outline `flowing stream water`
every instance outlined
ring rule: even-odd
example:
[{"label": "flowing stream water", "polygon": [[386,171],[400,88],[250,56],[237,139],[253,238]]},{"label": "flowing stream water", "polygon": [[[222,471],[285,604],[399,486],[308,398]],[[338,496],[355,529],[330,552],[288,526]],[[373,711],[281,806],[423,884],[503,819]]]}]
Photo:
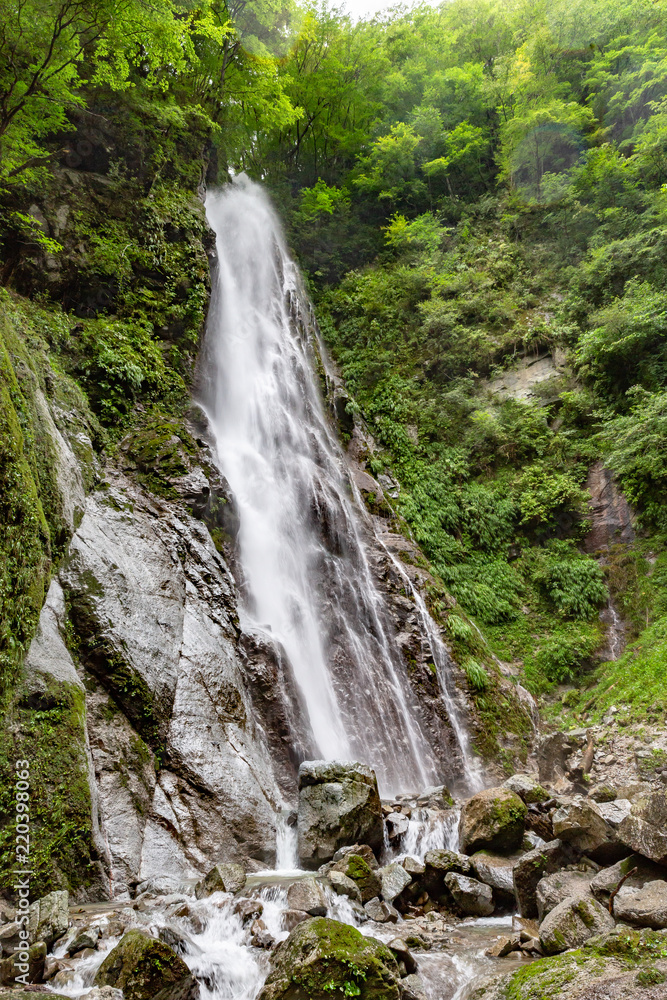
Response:
[{"label": "flowing stream water", "polygon": [[[359,514],[342,451],[324,409],[316,372],[310,304],[303,291],[298,270],[288,254],[274,210],[262,188],[242,176],[222,191],[209,194],[206,211],[217,238],[217,266],[207,332],[205,402],[215,437],[218,462],[234,496],[240,524],[238,542],[247,615],[253,627],[262,630],[284,649],[311,731],[297,735],[323,759],[359,759],[375,768],[382,795],[416,790],[441,782],[418,705],[411,691],[385,603],[374,582],[360,533]],[[465,759],[471,759],[457,712],[450,717]]]}]

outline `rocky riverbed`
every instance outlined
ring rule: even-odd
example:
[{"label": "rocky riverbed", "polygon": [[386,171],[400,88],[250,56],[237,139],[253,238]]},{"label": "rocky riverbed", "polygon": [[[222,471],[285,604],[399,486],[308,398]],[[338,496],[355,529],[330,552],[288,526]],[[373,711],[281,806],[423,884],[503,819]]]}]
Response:
[{"label": "rocky riverbed", "polygon": [[[598,784],[589,789],[577,770],[579,733],[558,736],[565,749],[556,762],[554,735],[543,739],[538,757],[571,769],[541,783],[538,774],[518,774],[457,804],[443,788],[429,788],[421,796],[381,802],[372,772],[362,764],[306,762],[300,767],[300,810],[291,829],[301,868],[290,870],[259,870],[259,863],[220,860],[202,880],[157,875],[133,887],[131,899],[69,907],[66,892],[53,892],[31,905],[29,977],[34,989],[99,1000],[196,1000],[285,1000],[339,996],[400,1000],[499,1000],[544,997],[567,1000],[598,997],[664,999],[667,979],[667,795],[659,778],[616,789]],[[18,927],[10,907],[2,908],[0,975],[5,988],[12,988]]]}]

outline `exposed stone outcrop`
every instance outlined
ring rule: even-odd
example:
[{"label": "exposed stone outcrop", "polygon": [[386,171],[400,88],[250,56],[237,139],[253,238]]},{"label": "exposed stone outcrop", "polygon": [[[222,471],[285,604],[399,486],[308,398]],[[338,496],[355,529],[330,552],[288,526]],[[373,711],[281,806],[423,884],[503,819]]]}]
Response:
[{"label": "exposed stone outcrop", "polygon": [[381,850],[383,838],[383,818],[375,773],[363,764],[349,762],[306,761],[299,767],[298,848],[302,866],[312,869],[331,859],[341,846],[364,843],[377,853]]},{"label": "exposed stone outcrop", "polygon": [[540,926],[540,943],[545,954],[554,954],[570,948],[577,948],[594,935],[603,934],[615,928],[615,921],[606,909],[591,896],[572,896],[559,903],[545,918]]}]

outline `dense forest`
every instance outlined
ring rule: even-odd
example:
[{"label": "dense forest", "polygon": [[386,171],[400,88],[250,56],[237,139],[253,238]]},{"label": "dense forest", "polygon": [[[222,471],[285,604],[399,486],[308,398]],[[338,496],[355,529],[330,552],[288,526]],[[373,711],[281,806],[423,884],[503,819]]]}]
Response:
[{"label": "dense forest", "polygon": [[[520,664],[528,688],[539,695],[576,680],[562,710],[590,709],[588,688],[596,682],[595,711],[619,700],[636,712],[662,715],[667,609],[664,599],[667,407],[664,302],[667,177],[667,54],[664,5],[646,0],[542,3],[458,0],[438,6],[400,6],[361,22],[328,5],[292,7],[279,2],[162,3],[34,0],[2,4],[0,135],[1,232],[7,332],[27,322],[57,356],[71,392],[84,391],[95,436],[110,450],[133,428],[179,415],[188,397],[194,355],[206,305],[208,280],[195,193],[243,169],[275,193],[292,246],[308,277],[324,338],[350,392],[349,409],[364,417],[376,441],[371,468],[394,476],[401,488],[392,504],[430,560],[435,578],[434,605],[451,593],[464,615],[450,615],[451,640],[461,646],[471,687],[483,698],[486,662],[495,655]],[[62,547],[56,512],[37,499],[39,442],[23,447],[8,409],[3,414],[2,660],[8,680],[32,633],[50,568]],[[589,524],[587,470],[599,459],[612,471],[637,515],[637,540],[613,546],[602,562],[582,548]],[[550,376],[522,398],[497,389],[512,364],[546,356],[560,359]],[[606,643],[599,612],[611,600],[624,622],[629,653],[592,673]],[[74,191],[72,168],[90,172],[91,183]],[[11,401],[16,391],[3,362],[3,397]]]}]

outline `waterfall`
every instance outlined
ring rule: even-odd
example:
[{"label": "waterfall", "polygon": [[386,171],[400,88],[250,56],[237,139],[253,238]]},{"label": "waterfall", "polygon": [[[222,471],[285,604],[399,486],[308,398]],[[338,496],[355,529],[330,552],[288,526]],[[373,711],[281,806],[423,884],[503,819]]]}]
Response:
[{"label": "waterfall", "polygon": [[218,464],[234,495],[239,520],[238,551],[245,612],[251,625],[268,633],[285,651],[311,731],[294,736],[325,759],[359,759],[375,768],[383,795],[414,791],[441,780],[417,702],[412,692],[384,600],[374,582],[360,534],[359,519],[343,453],[325,413],[317,380],[309,306],[296,265],[289,257],[274,209],[263,190],[243,176],[207,198],[207,216],[216,235],[217,263],[206,341],[205,405],[214,432]]}]

